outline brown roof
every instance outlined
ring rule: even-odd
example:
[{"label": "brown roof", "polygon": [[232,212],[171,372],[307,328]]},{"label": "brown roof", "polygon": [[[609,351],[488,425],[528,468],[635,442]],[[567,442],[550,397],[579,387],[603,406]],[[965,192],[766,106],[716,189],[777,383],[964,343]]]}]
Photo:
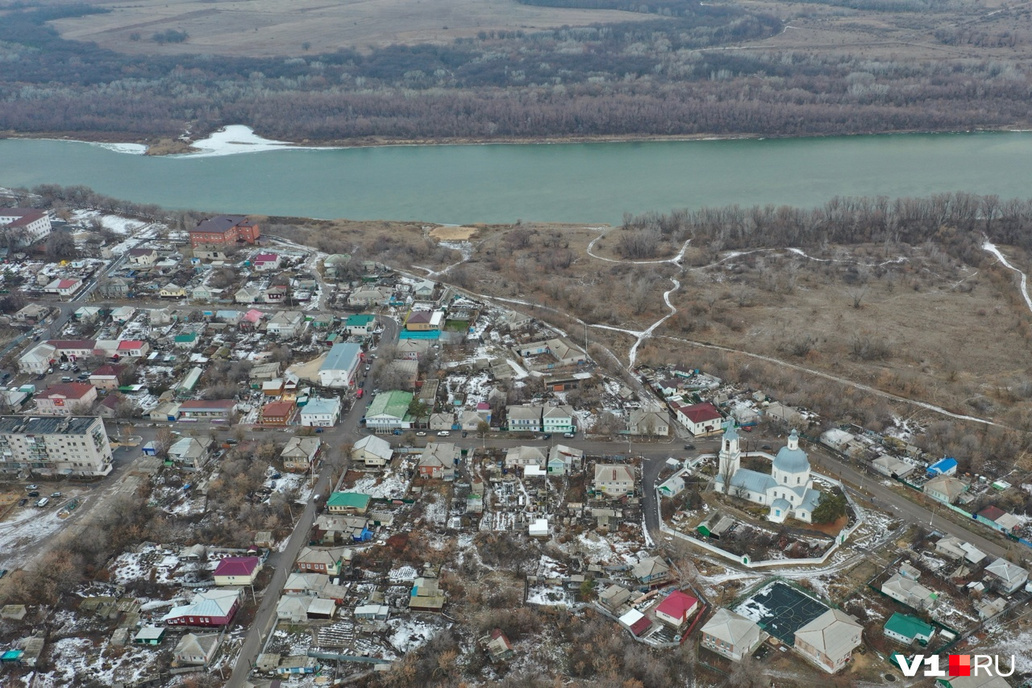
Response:
[{"label": "brown roof", "polygon": [[188,230],[193,233],[217,233],[222,234],[234,227],[247,224],[245,216],[237,215],[223,215],[201,221],[195,228]]},{"label": "brown roof", "polygon": [[69,399],[80,399],[87,395],[94,388],[92,384],[72,382],[74,383],[61,383],[52,385],[45,390],[41,396],[49,398],[59,396]]}]

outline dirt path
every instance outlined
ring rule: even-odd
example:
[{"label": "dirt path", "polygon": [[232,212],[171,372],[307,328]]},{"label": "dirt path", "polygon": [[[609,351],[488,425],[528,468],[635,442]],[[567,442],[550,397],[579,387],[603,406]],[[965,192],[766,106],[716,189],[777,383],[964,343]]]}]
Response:
[{"label": "dirt path", "polygon": [[1002,265],[1020,275],[1020,290],[1026,304],[1030,311],[1032,311],[1032,299],[1029,294],[1027,283],[1027,277],[1026,273],[1013,266],[996,246],[987,239],[982,246],[983,250],[991,253],[996,256]]}]

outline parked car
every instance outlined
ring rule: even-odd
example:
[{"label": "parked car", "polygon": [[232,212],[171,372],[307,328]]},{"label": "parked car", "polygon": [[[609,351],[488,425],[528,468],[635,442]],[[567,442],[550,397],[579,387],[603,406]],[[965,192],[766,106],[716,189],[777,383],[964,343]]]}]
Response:
[{"label": "parked car", "polygon": [[448,437],[450,436],[450,432],[448,431],[440,431],[437,433],[437,437]]},{"label": "parked car", "polygon": [[28,491],[37,490],[38,488],[39,490],[38,485],[34,484],[28,484],[25,489]]},{"label": "parked car", "polygon": [[427,436],[427,432],[425,431],[417,431],[416,434],[417,437],[423,437]]},{"label": "parked car", "polygon": [[9,571],[8,569],[0,569],[0,579],[1,579],[7,575]]},{"label": "parked car", "polygon": [[365,380],[361,380],[358,385],[359,388],[364,388]]},{"label": "parked car", "polygon": [[50,499],[45,497],[37,501],[35,506],[39,508],[45,508],[49,503]]},{"label": "parked car", "polygon": [[73,378],[69,376],[64,376],[60,379],[62,383],[71,383],[73,380]]},{"label": "parked car", "polygon": [[575,438],[575,433],[573,432],[568,432],[563,434],[563,437],[569,439]]},{"label": "parked car", "polygon": [[57,492],[53,492],[50,496],[50,498],[60,498],[63,496],[62,492],[58,491]]},{"label": "parked car", "polygon": [[324,432],[324,428],[320,427],[317,427],[315,431],[318,435],[319,434]]},{"label": "parked car", "polygon": [[461,434],[462,437],[465,438],[468,436],[468,431],[463,430]]},{"label": "parked car", "polygon": [[550,440],[552,436],[550,435],[552,434],[544,434],[539,438],[542,440]]},{"label": "parked car", "polygon": [[684,446],[684,450],[691,451],[696,449],[694,448],[696,448],[694,444],[685,444]]},{"label": "parked car", "polygon": [[40,494],[37,490],[34,490],[28,493],[28,497],[33,498],[37,498],[41,495]]},{"label": "parked car", "polygon": [[27,504],[28,500],[27,498],[23,498],[19,500],[18,505],[19,507],[23,507]]}]

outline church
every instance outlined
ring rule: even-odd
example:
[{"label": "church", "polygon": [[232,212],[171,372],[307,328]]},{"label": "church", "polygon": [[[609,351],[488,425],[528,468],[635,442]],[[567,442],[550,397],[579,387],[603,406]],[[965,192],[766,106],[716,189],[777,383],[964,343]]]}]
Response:
[{"label": "church", "polygon": [[[780,449],[773,461],[771,475],[741,467],[741,453],[737,431],[733,424],[728,426],[723,436],[715,487],[716,491],[769,507],[768,520],[781,524],[790,517],[807,523],[811,522],[813,511],[819,502],[821,493],[813,488],[810,466],[806,452],[799,448],[797,432],[793,430],[788,439],[787,445]],[[730,485],[729,489],[724,485],[726,480]]]}]

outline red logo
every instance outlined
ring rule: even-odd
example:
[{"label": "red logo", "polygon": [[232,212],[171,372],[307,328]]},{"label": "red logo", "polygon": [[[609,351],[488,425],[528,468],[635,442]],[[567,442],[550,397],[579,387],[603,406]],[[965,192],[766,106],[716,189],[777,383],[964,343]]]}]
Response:
[{"label": "red logo", "polygon": [[954,655],[950,654],[948,661],[948,674],[952,677],[964,677],[971,676],[971,659],[970,655]]}]

